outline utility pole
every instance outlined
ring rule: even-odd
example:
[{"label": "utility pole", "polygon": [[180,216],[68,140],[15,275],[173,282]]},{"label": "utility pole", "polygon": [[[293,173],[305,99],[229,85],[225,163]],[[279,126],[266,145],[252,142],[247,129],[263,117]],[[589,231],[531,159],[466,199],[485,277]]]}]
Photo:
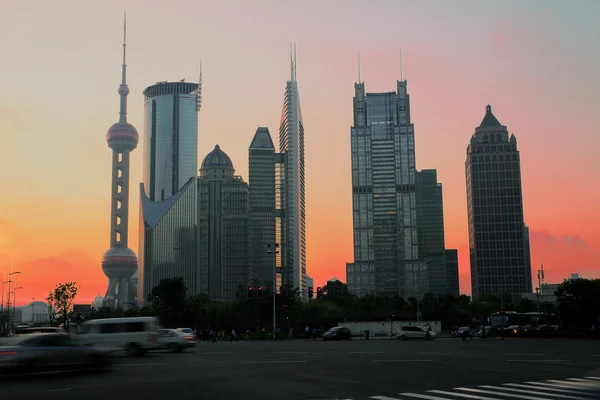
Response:
[{"label": "utility pole", "polygon": [[543,264],[542,262],[540,270],[537,271],[538,285],[537,306],[538,313],[540,313],[540,303],[541,297],[543,293],[542,287],[543,285],[545,275],[544,274],[545,272],[543,268]]},{"label": "utility pole", "polygon": [[[277,267],[276,262],[273,265],[273,274],[272,295],[272,299],[273,307],[272,311],[273,317],[272,315],[273,321],[273,340],[276,341],[276,294],[277,286],[276,279]],[[274,245],[268,244],[267,247],[267,254],[272,254],[276,257],[276,255],[280,252],[276,249],[280,248],[278,243],[274,243]]]}]

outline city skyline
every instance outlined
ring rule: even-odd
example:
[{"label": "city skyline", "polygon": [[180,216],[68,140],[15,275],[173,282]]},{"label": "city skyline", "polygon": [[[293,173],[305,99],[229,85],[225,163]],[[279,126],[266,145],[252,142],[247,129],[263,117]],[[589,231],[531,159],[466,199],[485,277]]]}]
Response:
[{"label": "city skyline", "polygon": [[[143,124],[143,88],[163,78],[173,81],[197,76],[199,57],[188,51],[198,36],[213,38],[224,30],[229,34],[193,45],[204,53],[204,100],[197,154],[206,154],[218,142],[234,160],[246,160],[249,142],[257,126],[278,127],[281,107],[281,85],[289,74],[287,48],[289,41],[298,41],[302,90],[302,109],[307,131],[307,272],[319,287],[331,276],[344,276],[345,262],[352,259],[352,233],[350,139],[348,129],[353,118],[349,110],[356,73],[356,53],[361,51],[362,77],[372,92],[391,91],[399,75],[398,49],[402,46],[404,75],[411,83],[412,117],[419,129],[415,136],[417,169],[436,168],[444,188],[444,217],[446,248],[458,248],[462,292],[470,292],[464,163],[465,146],[481,117],[481,109],[489,103],[520,142],[525,220],[530,229],[532,271],[543,261],[548,282],[560,281],[575,271],[594,278],[600,257],[600,216],[594,207],[600,200],[600,191],[588,188],[600,175],[590,162],[599,143],[591,117],[600,79],[592,70],[599,57],[592,48],[600,29],[587,24],[594,12],[565,7],[555,2],[552,7],[521,6],[517,17],[509,6],[498,5],[492,16],[489,6],[471,4],[464,16],[444,6],[386,5],[375,13],[358,4],[342,10],[327,3],[318,17],[297,9],[286,34],[273,37],[269,32],[281,31],[280,22],[292,6],[271,7],[260,18],[265,27],[250,35],[242,11],[234,11],[226,26],[217,26],[208,19],[200,25],[195,15],[172,24],[194,35],[169,34],[161,40],[165,61],[152,58],[156,42],[144,20],[159,17],[161,11],[134,1],[86,10],[59,2],[52,9],[42,3],[28,25],[18,26],[15,18],[0,27],[5,36],[16,34],[17,39],[2,44],[8,56],[2,74],[11,77],[0,96],[1,135],[4,141],[2,158],[7,165],[19,165],[19,174],[9,167],[0,172],[0,181],[9,194],[0,200],[0,271],[8,269],[10,259],[23,274],[18,279],[24,299],[45,295],[58,281],[75,280],[82,287],[81,298],[92,299],[107,286],[98,262],[107,246],[109,203],[105,198],[110,179],[103,131],[114,122],[114,64],[122,9],[127,7],[131,48],[129,121],[140,128]],[[131,215],[138,215],[138,183],[142,181],[142,151],[136,151],[131,158]],[[415,21],[402,28],[383,22],[401,11]],[[360,36],[350,28],[358,21],[373,23],[374,29]],[[59,25],[69,26],[49,33],[45,28],[46,12]],[[129,247],[137,249],[137,224],[131,220]],[[9,10],[15,16],[24,15],[26,8],[14,3]],[[469,26],[445,39],[451,26]],[[555,113],[557,95],[566,100]],[[68,181],[76,187],[76,193],[63,189]],[[215,4],[213,14],[225,13],[225,9]],[[580,137],[566,145],[563,137]],[[238,170],[247,182],[247,167]],[[313,31],[304,33],[308,22],[314,25]],[[389,38],[378,43],[377,34]],[[510,29],[503,28],[505,20],[510,20]],[[452,13],[454,22],[447,21],[448,12]],[[562,191],[553,190],[558,180]],[[168,58],[189,61],[172,63]],[[244,62],[254,53],[253,63]],[[175,37],[182,40],[171,47]]]}]

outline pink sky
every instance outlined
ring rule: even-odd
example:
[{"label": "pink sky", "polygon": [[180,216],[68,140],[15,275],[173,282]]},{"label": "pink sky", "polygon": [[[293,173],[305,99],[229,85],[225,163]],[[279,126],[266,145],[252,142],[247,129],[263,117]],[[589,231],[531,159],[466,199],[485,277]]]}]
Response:
[{"label": "pink sky", "polygon": [[[368,91],[392,91],[399,76],[399,53],[402,48],[404,73],[411,96],[418,168],[436,168],[443,184],[447,248],[459,248],[462,292],[470,293],[464,167],[466,145],[490,103],[497,118],[517,136],[521,152],[526,223],[530,226],[534,270],[543,260],[548,281],[560,281],[573,271],[589,277],[599,276],[600,258],[599,165],[595,154],[600,146],[596,117],[600,87],[598,40],[600,3],[593,1],[381,1],[230,1],[208,2],[108,1],[100,2],[40,1],[6,3],[0,16],[1,87],[0,96],[0,186],[0,272],[7,270],[10,259],[21,272],[18,303],[42,297],[60,281],[75,280],[82,286],[80,301],[89,300],[107,287],[99,262],[109,243],[110,152],[105,141],[106,130],[117,120],[123,10],[128,11],[128,47],[129,121],[143,131],[143,88],[161,80],[197,79],[201,53],[204,67],[204,98],[199,127],[199,160],[217,144],[232,158],[237,173],[247,178],[247,149],[257,126],[268,126],[276,139],[286,79],[289,75],[289,42],[297,42],[299,89],[306,132],[308,271],[319,285],[332,276],[345,280],[345,261],[352,261],[350,146],[353,84],[357,77],[357,52],[361,54],[361,77]],[[138,184],[141,180],[142,142],[132,156],[131,186],[130,245],[137,253]]]}]

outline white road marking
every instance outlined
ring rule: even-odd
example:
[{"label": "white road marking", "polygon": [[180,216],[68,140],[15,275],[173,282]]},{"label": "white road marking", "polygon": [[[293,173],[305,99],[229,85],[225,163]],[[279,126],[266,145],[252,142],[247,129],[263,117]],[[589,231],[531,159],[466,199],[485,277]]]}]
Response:
[{"label": "white road marking", "polygon": [[305,351],[275,351],[272,353],[283,354],[306,354],[310,352]]},{"label": "white road marking", "polygon": [[561,384],[574,385],[577,387],[595,387],[600,388],[600,384],[595,382],[588,381],[584,382],[574,382],[566,380],[548,380],[548,382],[556,383]]},{"label": "white road marking", "polygon": [[589,379],[600,380],[600,377],[593,377],[589,376],[591,377],[586,377],[584,378]]},{"label": "white road marking", "polygon": [[384,396],[371,396],[370,399],[379,400],[401,400],[397,398],[395,398]]},{"label": "white road marking", "polygon": [[[501,390],[521,393],[532,394],[540,394],[539,389],[537,391],[529,390],[517,389],[506,387],[493,386],[487,385],[478,386],[482,388]],[[576,396],[571,396],[559,394],[543,392],[544,396],[550,396],[568,399],[575,399],[579,400],[582,397]]]},{"label": "white road marking", "polygon": [[568,362],[571,360],[545,360],[541,359],[531,360],[518,359],[508,360],[507,358],[506,362],[529,362],[542,363],[542,362],[551,363]]},{"label": "white road marking", "polygon": [[233,352],[195,352],[195,354],[205,355],[222,354],[230,354]]},{"label": "white road marking", "polygon": [[[550,387],[533,385],[517,384],[512,383],[508,383],[506,384],[502,384],[504,385],[532,389],[548,391],[563,393],[578,394],[583,394],[578,390],[580,389],[575,390],[569,389],[564,389],[564,386],[555,385],[558,387],[562,387],[562,389],[559,389],[554,387]],[[548,393],[548,395],[552,395],[550,394]],[[554,385],[549,385],[552,386]]]},{"label": "white road marking", "polygon": [[356,352],[351,352],[348,354],[382,354],[385,352],[375,352],[377,351],[369,352],[358,352],[354,351]]},{"label": "white road marking", "polygon": [[539,353],[506,353],[503,355],[508,356],[544,356],[547,354]]},{"label": "white road marking", "polygon": [[428,392],[453,396],[463,397],[478,400],[503,400],[501,399],[495,398],[482,396],[472,395],[468,394],[451,392],[439,390],[431,390]]},{"label": "white road marking", "polygon": [[69,391],[72,389],[70,388],[61,388],[59,389],[47,389],[47,392],[62,392]]},{"label": "white road marking", "polygon": [[566,385],[549,383],[535,382],[533,382],[529,381],[524,383],[536,385],[537,387],[541,386],[545,388],[548,387],[556,387],[560,388],[578,390],[585,391],[589,391],[590,390],[584,387],[580,387],[572,385]]},{"label": "white road marking", "polygon": [[419,354],[436,355],[453,355],[453,353],[436,352],[422,352]]},{"label": "white road marking", "polygon": [[504,393],[497,391],[493,391],[461,387],[456,388],[456,390],[466,391],[468,392],[479,393],[510,397],[512,398],[516,398],[528,400],[548,400],[543,397],[537,397],[522,395],[511,393]]},{"label": "white road marking", "polygon": [[428,400],[447,400],[449,399],[435,396],[426,395],[422,394],[417,394],[408,392],[406,393],[400,393],[398,394],[402,396],[418,398]]}]

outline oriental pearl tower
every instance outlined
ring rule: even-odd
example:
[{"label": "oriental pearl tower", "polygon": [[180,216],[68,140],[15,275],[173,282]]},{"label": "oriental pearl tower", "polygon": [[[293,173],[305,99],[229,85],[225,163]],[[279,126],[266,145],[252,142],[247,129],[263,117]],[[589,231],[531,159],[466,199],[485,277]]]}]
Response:
[{"label": "oriental pearl tower", "polygon": [[136,148],[139,140],[139,136],[136,128],[127,122],[127,97],[129,93],[129,89],[126,83],[126,15],[124,21],[122,80],[118,90],[120,97],[120,117],[118,122],[111,126],[106,135],[108,146],[112,151],[111,213],[110,236],[110,248],[102,257],[102,268],[104,273],[108,278],[108,288],[103,303],[106,307],[122,307],[134,304],[136,290],[131,279],[136,272],[138,267],[138,260],[134,252],[128,248],[129,177],[130,165],[130,152]]}]

